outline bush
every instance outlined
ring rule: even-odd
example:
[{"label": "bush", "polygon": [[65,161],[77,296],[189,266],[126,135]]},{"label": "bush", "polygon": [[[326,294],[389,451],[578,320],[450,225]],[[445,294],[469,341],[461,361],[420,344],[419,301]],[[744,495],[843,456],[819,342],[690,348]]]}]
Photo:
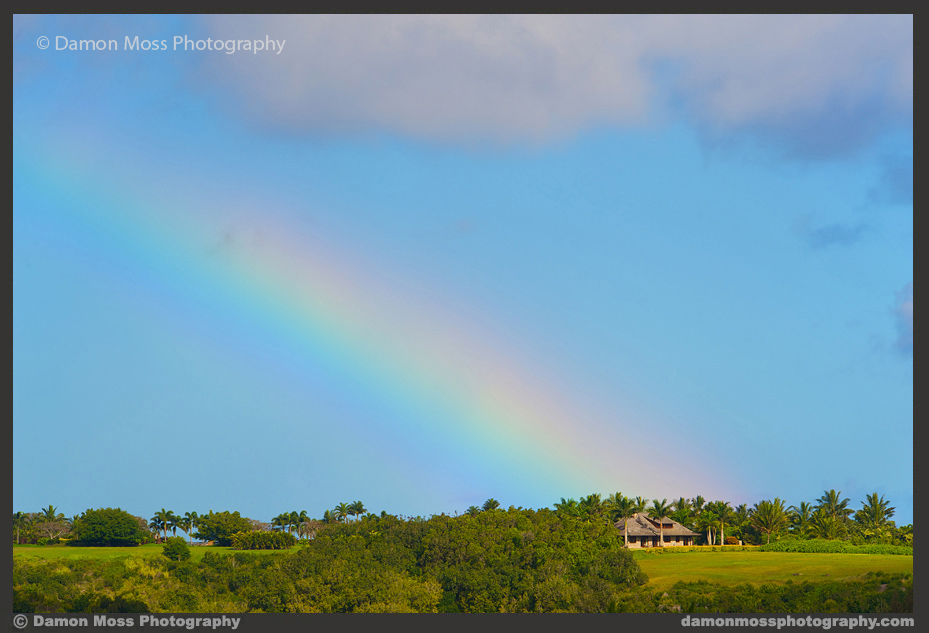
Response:
[{"label": "bush", "polygon": [[726,537],[725,542],[726,545],[739,545],[739,539],[733,536],[728,536],[730,537]]},{"label": "bush", "polygon": [[842,553],[912,555],[914,549],[910,546],[882,544],[856,545],[846,541],[833,539],[786,539],[761,546],[758,551],[789,552],[814,553]]},{"label": "bush", "polygon": [[189,547],[184,538],[180,537],[169,537],[165,542],[162,554],[170,560],[177,561],[184,561],[189,560],[191,555]]},{"label": "bush", "polygon": [[198,539],[205,541],[211,541],[220,546],[230,546],[232,542],[232,536],[239,532],[250,532],[252,527],[249,519],[242,517],[238,511],[231,513],[227,511],[215,513],[211,511],[208,515],[200,516],[198,522],[198,532],[193,535]]},{"label": "bush", "polygon": [[260,549],[288,549],[292,547],[297,543],[297,539],[290,533],[277,531],[275,532],[264,531],[244,532],[235,533],[231,539],[232,547],[236,549],[245,549],[249,550]]},{"label": "bush", "polygon": [[102,508],[102,509],[86,511],[80,520],[79,540],[68,541],[68,545],[91,546],[134,546],[139,545],[145,535],[136,517],[118,508]]}]

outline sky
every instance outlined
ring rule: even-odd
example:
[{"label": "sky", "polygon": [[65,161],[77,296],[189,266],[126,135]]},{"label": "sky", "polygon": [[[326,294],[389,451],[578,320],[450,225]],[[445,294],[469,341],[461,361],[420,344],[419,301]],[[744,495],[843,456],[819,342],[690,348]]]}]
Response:
[{"label": "sky", "polygon": [[361,500],[369,511],[411,516],[461,512],[492,497],[505,507],[540,508],[593,493],[672,499],[697,496],[739,504],[780,497],[790,506],[838,489],[855,510],[872,491],[891,501],[898,525],[913,522],[913,23],[911,15],[283,16],[16,15],[13,22],[13,510],[29,512],[52,505],[70,517],[89,508],[120,507],[136,515],[233,510],[262,521],[295,509],[317,518],[339,503]]}]

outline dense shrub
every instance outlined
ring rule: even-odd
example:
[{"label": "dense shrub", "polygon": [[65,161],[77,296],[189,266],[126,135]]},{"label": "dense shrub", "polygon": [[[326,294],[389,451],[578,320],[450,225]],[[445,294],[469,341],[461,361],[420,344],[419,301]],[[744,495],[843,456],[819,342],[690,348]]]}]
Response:
[{"label": "dense shrub", "polygon": [[758,547],[758,551],[817,553],[843,553],[913,555],[913,550],[911,546],[880,544],[870,544],[856,545],[847,541],[831,539],[785,539]]},{"label": "dense shrub", "polygon": [[246,518],[242,517],[239,512],[221,512],[215,513],[211,511],[206,515],[200,516],[197,523],[198,532],[193,535],[199,540],[212,541],[219,546],[230,546],[232,542],[232,536],[239,532],[249,532],[252,528],[251,522]]},{"label": "dense shrub", "polygon": [[68,545],[87,546],[132,546],[139,545],[145,535],[136,517],[118,508],[103,508],[95,510],[87,510],[80,519],[80,526],[79,538],[68,542]]},{"label": "dense shrub", "polygon": [[262,549],[288,549],[296,545],[297,540],[291,533],[278,531],[256,531],[252,532],[239,532],[233,535],[231,541],[232,548],[249,550]]},{"label": "dense shrub", "polygon": [[180,537],[169,537],[165,542],[162,553],[168,560],[179,561],[184,561],[189,560],[191,556],[190,549],[184,538]]}]

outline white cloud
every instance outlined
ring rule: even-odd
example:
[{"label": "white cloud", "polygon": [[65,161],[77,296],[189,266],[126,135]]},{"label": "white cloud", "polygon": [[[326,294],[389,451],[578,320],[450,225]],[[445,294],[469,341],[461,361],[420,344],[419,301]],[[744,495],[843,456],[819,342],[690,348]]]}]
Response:
[{"label": "white cloud", "polygon": [[262,123],[292,131],[347,133],[380,130],[445,141],[480,139],[543,141],[571,134],[597,124],[638,124],[661,119],[672,99],[709,132],[717,134],[748,130],[795,145],[794,151],[825,154],[852,150],[889,125],[905,123],[912,117],[912,16],[843,15],[759,16],[310,16],[212,16],[206,19],[207,30],[218,39],[269,37],[288,41],[282,55],[220,55],[207,57],[203,80],[232,91],[251,117]]}]

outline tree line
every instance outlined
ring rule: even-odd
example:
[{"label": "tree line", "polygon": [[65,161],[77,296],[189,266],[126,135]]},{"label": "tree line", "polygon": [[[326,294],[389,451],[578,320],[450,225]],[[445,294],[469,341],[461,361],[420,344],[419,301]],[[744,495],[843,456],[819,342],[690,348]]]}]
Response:
[{"label": "tree line", "polygon": [[[597,520],[594,515],[567,516],[553,509],[530,510],[497,507],[470,513],[424,517],[369,516],[324,524],[313,538],[293,552],[256,556],[246,552],[205,551],[200,561],[182,553],[188,548],[182,537],[170,537],[166,546],[176,545],[177,555],[93,558],[15,556],[13,567],[13,609],[19,613],[184,612],[188,613],[253,612],[355,613],[362,612],[526,612],[823,613],[912,612],[912,574],[875,574],[844,580],[729,586],[705,582],[680,582],[668,589],[653,589],[619,532],[608,520]],[[257,539],[294,536],[284,530],[251,532]]]},{"label": "tree line", "polygon": [[[898,527],[892,519],[896,509],[876,492],[866,496],[858,510],[851,509],[849,499],[833,489],[825,491],[818,499],[789,506],[780,498],[762,500],[751,506],[740,504],[736,506],[721,500],[709,502],[700,495],[671,501],[624,496],[620,491],[603,498],[597,492],[575,500],[562,498],[552,506],[556,514],[586,521],[617,523],[642,512],[654,517],[667,517],[700,534],[699,543],[708,545],[769,543],[783,537],[850,540],[855,543],[877,543],[912,545],[912,524]],[[239,512],[178,513],[161,507],[150,519],[125,514],[120,534],[129,534],[140,543],[160,542],[182,530],[191,540],[228,546],[238,532],[283,531],[303,540],[312,539],[324,525],[365,521],[392,516],[383,510],[379,515],[369,512],[361,501],[341,502],[317,520],[304,511],[281,512],[267,523],[241,516]],[[66,517],[50,504],[38,512],[13,514],[14,543],[52,544],[63,539],[76,542],[100,541],[100,510],[89,509],[79,515]],[[472,516],[500,509],[500,502],[490,497],[480,507],[471,505],[462,514]],[[124,543],[125,535],[111,538]]]},{"label": "tree line", "polygon": [[842,497],[842,492],[830,489],[813,502],[804,501],[790,507],[780,498],[762,500],[751,506],[740,504],[734,507],[727,501],[707,501],[700,495],[671,501],[654,499],[649,501],[642,497],[628,497],[619,492],[602,499],[599,494],[592,494],[577,500],[563,498],[553,506],[561,514],[592,519],[604,518],[615,523],[645,512],[655,518],[667,517],[700,534],[700,543],[709,545],[770,543],[772,538],[776,539],[788,536],[803,539],[812,538],[849,540],[859,543],[877,543],[912,545],[912,525],[897,526],[892,519],[896,511],[883,496],[873,492],[861,501],[861,508],[856,511],[850,507],[850,499]]}]

